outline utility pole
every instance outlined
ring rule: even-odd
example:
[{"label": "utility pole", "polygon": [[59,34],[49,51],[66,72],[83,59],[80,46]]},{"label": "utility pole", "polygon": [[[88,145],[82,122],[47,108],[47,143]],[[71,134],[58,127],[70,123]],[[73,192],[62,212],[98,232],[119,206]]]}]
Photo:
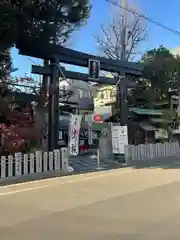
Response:
[{"label": "utility pole", "polygon": [[[119,76],[118,91],[118,101],[120,109],[120,122],[122,126],[127,126],[128,120],[128,114],[127,95],[127,83],[125,74],[126,73],[121,71]],[[122,0],[122,4],[123,10],[121,19],[121,61],[126,61],[126,9],[125,11],[126,5],[126,0]]]},{"label": "utility pole", "polygon": [[126,0],[122,0],[122,6],[123,10],[121,20],[122,18],[121,25],[121,60],[124,61],[126,60],[126,9],[125,11],[126,5]]}]

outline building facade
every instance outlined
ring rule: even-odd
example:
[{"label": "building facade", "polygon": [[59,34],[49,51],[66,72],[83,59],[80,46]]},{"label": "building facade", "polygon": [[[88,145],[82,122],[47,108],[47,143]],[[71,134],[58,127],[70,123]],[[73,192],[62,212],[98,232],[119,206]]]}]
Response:
[{"label": "building facade", "polygon": [[59,85],[60,89],[60,94],[61,98],[60,99],[60,103],[65,103],[76,108],[80,111],[84,111],[91,112],[94,110],[94,104],[92,94],[92,88],[91,84],[88,83],[83,81],[76,80],[72,80],[66,79],[68,80],[64,80],[60,81]]}]

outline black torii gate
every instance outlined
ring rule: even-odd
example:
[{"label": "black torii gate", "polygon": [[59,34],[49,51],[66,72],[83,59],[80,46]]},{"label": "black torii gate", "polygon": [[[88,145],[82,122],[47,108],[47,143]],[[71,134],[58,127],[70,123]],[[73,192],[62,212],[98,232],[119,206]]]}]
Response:
[{"label": "black torii gate", "polygon": [[[26,55],[33,57],[40,58],[46,60],[50,60],[50,65],[44,67],[32,65],[32,73],[36,74],[40,74],[46,76],[50,76],[50,85],[57,90],[57,95],[50,94],[49,99],[49,129],[48,134],[49,144],[49,150],[51,150],[57,146],[59,135],[58,137],[59,121],[59,79],[60,73],[58,67],[59,63],[65,63],[83,67],[89,67],[89,60],[97,62],[100,69],[105,71],[117,73],[120,77],[120,81],[118,85],[118,92],[120,107],[120,113],[121,125],[127,125],[128,116],[127,93],[127,87],[135,87],[135,82],[127,80],[126,75],[143,76],[143,65],[139,63],[107,59],[105,58],[92,55],[66,48],[53,44],[41,44],[36,41],[30,44],[22,43],[15,47],[19,48],[19,54]],[[69,71],[65,71],[65,69],[61,68],[66,78],[79,80],[84,81],[88,81],[95,82],[101,84],[106,84],[115,85],[119,79],[105,78],[106,77],[93,78],[86,74]]]}]

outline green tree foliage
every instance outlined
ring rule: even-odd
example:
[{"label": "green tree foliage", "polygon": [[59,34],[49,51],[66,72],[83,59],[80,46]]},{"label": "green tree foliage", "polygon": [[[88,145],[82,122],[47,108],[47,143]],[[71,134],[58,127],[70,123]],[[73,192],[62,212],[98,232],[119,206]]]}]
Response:
[{"label": "green tree foliage", "polygon": [[14,0],[8,1],[4,0],[0,0],[0,41],[1,49],[6,49],[12,46],[16,43],[21,40],[31,41],[33,39],[39,40],[43,42],[48,42],[56,39],[59,42],[65,42],[70,32],[80,26],[85,22],[89,15],[90,7],[89,0]]},{"label": "green tree foliage", "polygon": [[4,0],[0,0],[0,80],[7,78],[10,72],[11,68],[11,59],[9,49],[16,44],[21,44],[25,41],[27,43],[36,40],[40,40],[41,44],[51,42],[53,41],[57,43],[61,44],[65,43],[69,36],[71,32],[79,27],[84,24],[89,15],[91,6],[90,5],[89,0],[9,0],[11,1]]},{"label": "green tree foliage", "polygon": [[172,89],[177,88],[179,82],[180,76],[180,56],[174,56],[169,50],[162,46],[161,47],[150,50],[143,55],[141,61],[144,65],[144,74],[145,74],[144,78],[139,79],[138,83],[131,97],[131,101],[135,101],[133,102],[138,105],[138,101],[146,104],[152,107],[152,103],[156,102],[169,99],[169,90]]},{"label": "green tree foliage", "polygon": [[[44,99],[39,93],[37,94],[38,100],[37,99],[38,105],[36,108],[36,114],[32,122],[28,119],[29,123],[27,125],[28,129],[24,129],[23,133],[26,132],[26,136],[25,138],[21,136],[22,134],[18,133],[22,128],[22,127],[15,131],[11,126],[14,119],[10,118],[11,124],[7,123],[7,117],[12,109],[12,96],[14,92],[10,94],[4,94],[11,89],[7,83],[13,79],[9,77],[12,70],[10,53],[9,51],[11,47],[20,45],[24,43],[28,44],[34,41],[38,41],[42,44],[54,42],[61,44],[65,43],[72,31],[83,25],[86,21],[89,15],[91,7],[90,4],[90,0],[9,0],[0,0],[0,122],[2,124],[0,131],[0,138],[3,131],[11,133],[8,143],[14,143],[13,137],[18,134],[20,139],[26,139],[22,142],[26,144],[30,138],[29,133],[36,133],[40,138],[44,129],[44,120],[47,106],[45,106]],[[18,115],[25,115],[19,109],[16,118],[22,117]],[[27,85],[33,85],[33,82],[28,81]],[[8,147],[13,153],[12,146],[8,145]],[[16,119],[17,124],[20,121]],[[17,138],[18,143],[21,142]],[[21,81],[25,84],[26,81]],[[29,125],[31,125],[31,131],[29,126]],[[39,137],[36,142],[40,140]]]},{"label": "green tree foliage", "polygon": [[178,72],[180,71],[180,68],[178,68],[179,60],[179,58],[178,58],[172,54],[169,50],[162,46],[158,47],[160,48],[149,50],[142,58],[142,62],[144,63],[145,67],[145,74],[147,79],[150,83],[151,88],[153,91],[157,91],[159,93],[159,97],[162,99],[167,97],[169,90],[170,87],[174,86],[175,82],[177,79]]},{"label": "green tree foliage", "polygon": [[8,79],[10,75],[12,68],[12,63],[10,53],[8,48],[6,51],[0,52],[0,79],[2,82]]}]

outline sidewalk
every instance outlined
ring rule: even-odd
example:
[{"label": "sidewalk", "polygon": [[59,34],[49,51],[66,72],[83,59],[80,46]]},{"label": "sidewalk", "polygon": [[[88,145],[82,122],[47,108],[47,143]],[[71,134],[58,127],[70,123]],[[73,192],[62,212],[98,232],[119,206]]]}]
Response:
[{"label": "sidewalk", "polygon": [[[69,165],[72,166],[75,172],[84,172],[93,171],[97,171],[98,163],[97,164],[97,159],[91,157],[93,153],[93,151],[90,155],[90,153],[84,154],[82,156],[82,154],[76,157],[71,157],[69,161]],[[101,160],[100,163],[100,167],[102,167],[104,169],[111,169],[115,168],[122,167],[122,164],[119,163],[115,161],[111,160],[110,160],[107,162],[105,162]]]}]

